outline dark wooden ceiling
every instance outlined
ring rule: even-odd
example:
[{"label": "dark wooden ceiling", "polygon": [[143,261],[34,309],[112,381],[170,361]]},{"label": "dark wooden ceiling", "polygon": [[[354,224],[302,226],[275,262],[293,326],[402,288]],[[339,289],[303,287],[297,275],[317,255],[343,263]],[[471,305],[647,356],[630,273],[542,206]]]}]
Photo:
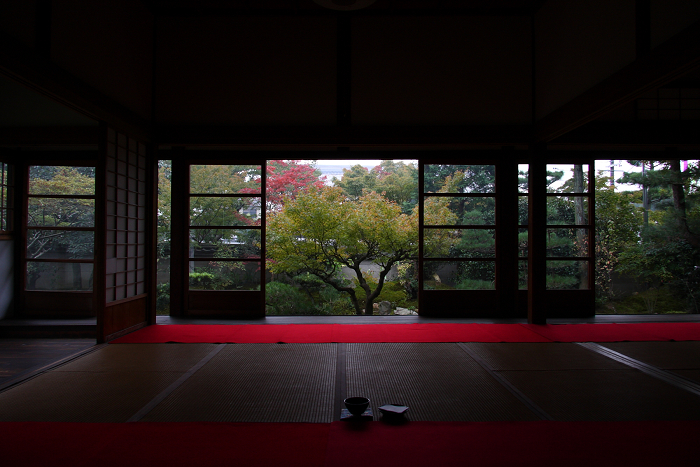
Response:
[{"label": "dark wooden ceiling", "polygon": [[[365,8],[349,12],[333,10],[322,7],[312,0],[141,0],[155,16],[198,16],[221,15],[332,15],[343,14],[366,15],[416,15],[488,15],[511,16],[529,15],[535,13],[546,0],[379,0]],[[349,4],[353,0],[344,0],[338,3]]]}]

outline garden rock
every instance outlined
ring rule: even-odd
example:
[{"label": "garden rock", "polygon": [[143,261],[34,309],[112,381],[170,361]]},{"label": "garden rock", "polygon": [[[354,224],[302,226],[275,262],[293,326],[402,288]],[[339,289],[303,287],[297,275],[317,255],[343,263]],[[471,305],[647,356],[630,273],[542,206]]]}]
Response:
[{"label": "garden rock", "polygon": [[414,315],[418,315],[418,313],[409,309],[405,308],[398,307],[394,310],[394,314],[397,315],[409,316]]},{"label": "garden rock", "polygon": [[378,304],[378,309],[377,311],[378,315],[389,315],[391,314],[392,306],[391,302],[385,301],[383,301]]}]

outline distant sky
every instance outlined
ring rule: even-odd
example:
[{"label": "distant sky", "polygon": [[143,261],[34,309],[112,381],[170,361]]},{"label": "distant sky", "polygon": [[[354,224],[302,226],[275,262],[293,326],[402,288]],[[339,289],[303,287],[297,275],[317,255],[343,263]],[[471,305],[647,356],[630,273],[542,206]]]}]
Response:
[{"label": "distant sky", "polygon": [[[327,178],[328,182],[334,177],[341,178],[343,168],[349,169],[351,167],[358,164],[371,169],[381,163],[381,160],[317,160],[316,165]],[[628,164],[626,160],[614,160],[614,179],[622,178],[623,172],[638,172],[642,169]],[[596,160],[595,167],[596,172],[601,171],[605,171],[609,176],[610,164],[610,160]],[[638,188],[634,185],[618,185],[617,188],[621,190],[628,190]],[[417,160],[405,159],[393,159],[397,162],[412,163],[417,163]],[[570,178],[570,167],[566,167],[565,172],[564,179]],[[551,168],[556,168],[558,164],[553,164]]]},{"label": "distant sky", "polygon": [[[316,160],[316,166],[327,178],[326,183],[330,185],[333,177],[342,178],[343,169],[348,169],[358,164],[369,169],[378,166],[381,162],[381,160]],[[394,159],[395,162],[403,162],[407,164],[412,162],[417,164],[417,160]]]},{"label": "distant sky", "polygon": [[[376,166],[380,164],[382,160],[317,160],[316,164],[320,166],[320,165],[339,166],[349,168],[355,165],[360,165],[371,168]],[[417,160],[398,159],[394,159],[394,161],[408,163],[412,162],[417,163]]]}]

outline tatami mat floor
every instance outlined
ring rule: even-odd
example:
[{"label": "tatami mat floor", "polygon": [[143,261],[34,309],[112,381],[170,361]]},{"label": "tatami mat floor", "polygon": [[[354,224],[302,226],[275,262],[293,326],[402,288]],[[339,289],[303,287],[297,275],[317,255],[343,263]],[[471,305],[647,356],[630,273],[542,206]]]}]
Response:
[{"label": "tatami mat floor", "polygon": [[[580,344],[563,343],[259,344],[111,344],[99,347],[18,384],[6,387],[0,393],[0,421],[49,421],[124,422],[129,421],[330,422],[339,418],[343,397],[359,395],[370,397],[376,420],[380,404],[393,403],[409,405],[409,420],[454,421],[591,420],[700,420],[700,342],[626,342],[603,344],[604,348],[646,366],[641,369]],[[677,384],[678,376],[685,377],[683,385]]]}]

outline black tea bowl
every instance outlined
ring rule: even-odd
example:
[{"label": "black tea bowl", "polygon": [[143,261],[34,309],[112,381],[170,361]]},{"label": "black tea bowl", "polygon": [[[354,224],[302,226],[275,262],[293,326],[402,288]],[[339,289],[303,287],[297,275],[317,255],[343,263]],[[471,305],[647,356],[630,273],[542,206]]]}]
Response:
[{"label": "black tea bowl", "polygon": [[349,412],[354,416],[359,416],[363,414],[369,405],[370,401],[367,397],[351,397],[344,400],[345,405]]}]

